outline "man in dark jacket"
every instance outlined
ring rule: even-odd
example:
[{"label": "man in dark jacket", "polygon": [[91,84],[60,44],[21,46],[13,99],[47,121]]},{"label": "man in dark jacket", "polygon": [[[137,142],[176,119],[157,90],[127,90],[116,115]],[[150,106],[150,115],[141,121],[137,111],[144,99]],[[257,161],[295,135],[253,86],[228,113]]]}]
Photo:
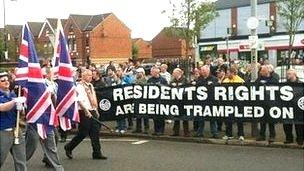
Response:
[{"label": "man in dark jacket", "polygon": [[[258,138],[257,137],[257,141],[264,141],[266,140],[265,136],[266,128],[267,123],[268,123],[269,129],[269,143],[274,142],[276,134],[275,129],[275,125],[276,124],[264,121],[262,122],[260,122],[260,134]],[[271,75],[271,72],[268,66],[266,65],[262,65],[264,66],[261,66],[259,74],[260,74],[259,78],[256,81],[256,83],[268,84],[271,83],[277,83],[279,82],[276,78]]]},{"label": "man in dark jacket", "polygon": [[95,89],[96,88],[105,87],[106,85],[105,80],[104,82],[104,78],[103,80],[100,73],[98,70],[96,70],[92,71],[93,76],[92,78],[92,80],[93,78],[92,83]]},{"label": "man in dark jacket", "polygon": [[[293,128],[293,124],[291,123],[283,123],[284,132],[286,136],[286,141],[284,143],[286,144],[293,143],[293,136],[292,132]],[[303,140],[304,128],[303,124],[295,124],[296,136],[297,136],[296,141],[298,145],[303,145]],[[287,72],[287,82],[294,83],[301,83],[301,82],[297,76],[296,70],[292,69],[289,69]],[[298,113],[298,115],[301,115],[301,113]],[[303,116],[303,113],[302,114]]]},{"label": "man in dark jacket", "polygon": [[[150,72],[151,76],[147,81],[147,84],[165,85],[169,85],[168,84],[166,80],[166,79],[160,76],[160,72],[159,68],[155,67],[152,67]],[[162,135],[164,134],[165,124],[165,120],[163,119],[154,119],[154,131],[153,135]]]},{"label": "man in dark jacket", "polygon": [[[173,78],[170,84],[173,86],[178,86],[185,85],[187,82],[186,78],[184,78],[183,73],[183,71],[179,68],[175,68],[172,74]],[[173,132],[172,136],[179,136],[180,126],[180,122],[179,120],[175,120],[174,123],[173,130],[174,134]],[[183,122],[183,126],[184,136],[188,137],[189,135],[189,125],[188,121],[184,120]]]},{"label": "man in dark jacket", "polygon": [[[211,75],[210,68],[208,65],[205,65],[200,68],[200,77],[198,78],[197,85],[201,86],[212,85],[219,85],[218,80],[215,76]],[[195,136],[198,137],[203,137],[204,126],[205,124],[204,118],[201,118],[198,123],[198,128]],[[210,124],[211,132],[213,138],[218,138],[217,133],[217,125],[216,120],[210,120]]]}]

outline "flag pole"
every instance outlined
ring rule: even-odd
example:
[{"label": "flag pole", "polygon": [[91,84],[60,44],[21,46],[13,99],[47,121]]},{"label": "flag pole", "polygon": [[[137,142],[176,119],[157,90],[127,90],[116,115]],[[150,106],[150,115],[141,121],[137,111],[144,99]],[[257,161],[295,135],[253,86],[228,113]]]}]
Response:
[{"label": "flag pole", "polygon": [[[19,124],[20,120],[19,122],[20,118],[20,110],[17,109],[17,112],[16,125],[14,132],[14,144],[20,144],[19,137],[19,128],[20,130]],[[21,86],[18,86],[18,97],[22,96],[21,95]]]},{"label": "flag pole", "polygon": [[92,116],[92,119],[98,123],[102,126],[103,126],[109,130],[110,132],[114,132],[115,131],[108,126],[100,121],[96,118]]}]

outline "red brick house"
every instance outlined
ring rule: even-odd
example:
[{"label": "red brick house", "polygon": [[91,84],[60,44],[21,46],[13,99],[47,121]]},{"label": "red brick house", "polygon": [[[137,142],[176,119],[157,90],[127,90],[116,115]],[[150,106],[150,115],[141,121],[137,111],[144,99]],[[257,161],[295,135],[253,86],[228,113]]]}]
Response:
[{"label": "red brick house", "polygon": [[[152,54],[153,58],[184,58],[187,56],[186,53],[186,41],[183,39],[179,37],[168,33],[168,28],[164,28],[163,30],[152,39]],[[194,49],[190,48],[188,50],[188,56],[193,56],[193,50]]]},{"label": "red brick house", "polygon": [[138,52],[137,57],[138,60],[142,60],[152,58],[152,46],[150,41],[146,41],[141,38],[134,38],[136,39],[132,39],[132,45],[138,48]]},{"label": "red brick house", "polygon": [[[42,45],[42,49],[44,50],[43,54],[44,58],[52,58],[53,56],[53,49],[55,38],[55,32],[57,28],[57,19],[53,18],[46,18],[46,19],[41,28],[38,35],[38,43]],[[64,27],[66,20],[66,19],[61,19],[61,22]]]},{"label": "red brick house", "polygon": [[67,37],[70,52],[72,60],[75,63],[84,65],[90,63],[101,64],[108,63],[111,59],[118,63],[127,61],[131,56],[132,41],[131,40],[131,30],[111,12],[106,14],[94,15],[77,15],[71,14],[68,19],[64,27],[64,30]]},{"label": "red brick house", "polygon": [[[17,61],[17,60],[19,57],[19,47],[21,42],[22,26],[23,25],[6,25],[5,28],[6,28],[7,38],[8,56],[10,61]],[[1,32],[2,35],[4,31],[2,27]]]}]

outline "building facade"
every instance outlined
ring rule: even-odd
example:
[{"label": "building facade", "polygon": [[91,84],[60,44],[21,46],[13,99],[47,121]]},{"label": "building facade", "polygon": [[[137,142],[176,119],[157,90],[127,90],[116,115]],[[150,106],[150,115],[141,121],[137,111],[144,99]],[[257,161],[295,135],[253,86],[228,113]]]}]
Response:
[{"label": "building facade", "polygon": [[64,29],[65,34],[67,38],[70,53],[73,63],[83,65],[92,63],[97,64],[103,64],[107,63],[112,60],[118,63],[122,62],[126,62],[132,56],[131,53],[132,44],[131,35],[131,30],[121,21],[112,13],[96,15],[75,15],[71,14],[67,20]]},{"label": "building facade", "polygon": [[138,49],[138,53],[136,57],[137,59],[141,61],[145,59],[151,59],[152,57],[152,47],[151,42],[143,40],[142,38],[135,38],[137,39],[132,39],[132,46],[137,48]]},{"label": "building facade", "polygon": [[[250,61],[251,54],[250,51],[250,43],[247,37],[250,35],[250,31],[247,27],[246,23],[251,14],[250,0],[217,0],[216,6],[219,16],[213,21],[203,30],[202,29],[198,45],[200,57],[202,60],[205,55],[209,54],[214,57],[221,56],[226,58]],[[259,39],[257,45],[259,60],[266,59],[275,66],[282,65],[288,56],[289,41],[289,37],[283,25],[282,18],[279,16],[276,2],[273,0],[258,0],[257,13],[259,24],[257,31]],[[304,54],[304,24],[303,21],[300,25],[296,34],[293,46],[293,56],[296,58],[303,58]]]},{"label": "building facade", "polygon": [[168,28],[164,28],[164,29],[152,39],[152,54],[153,58],[164,59],[175,58],[185,58],[188,56],[193,56],[193,50],[190,46],[188,49],[188,55],[186,55],[186,41],[183,39],[179,37],[174,35],[170,35],[167,30]]}]

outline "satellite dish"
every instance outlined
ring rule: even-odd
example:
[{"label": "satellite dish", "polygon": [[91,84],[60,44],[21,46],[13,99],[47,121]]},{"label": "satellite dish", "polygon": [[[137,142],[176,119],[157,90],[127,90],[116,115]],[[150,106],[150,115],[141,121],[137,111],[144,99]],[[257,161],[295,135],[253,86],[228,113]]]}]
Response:
[{"label": "satellite dish", "polygon": [[257,28],[259,24],[259,20],[255,17],[250,17],[249,19],[248,17],[247,23],[247,27],[250,29],[256,29]]}]

